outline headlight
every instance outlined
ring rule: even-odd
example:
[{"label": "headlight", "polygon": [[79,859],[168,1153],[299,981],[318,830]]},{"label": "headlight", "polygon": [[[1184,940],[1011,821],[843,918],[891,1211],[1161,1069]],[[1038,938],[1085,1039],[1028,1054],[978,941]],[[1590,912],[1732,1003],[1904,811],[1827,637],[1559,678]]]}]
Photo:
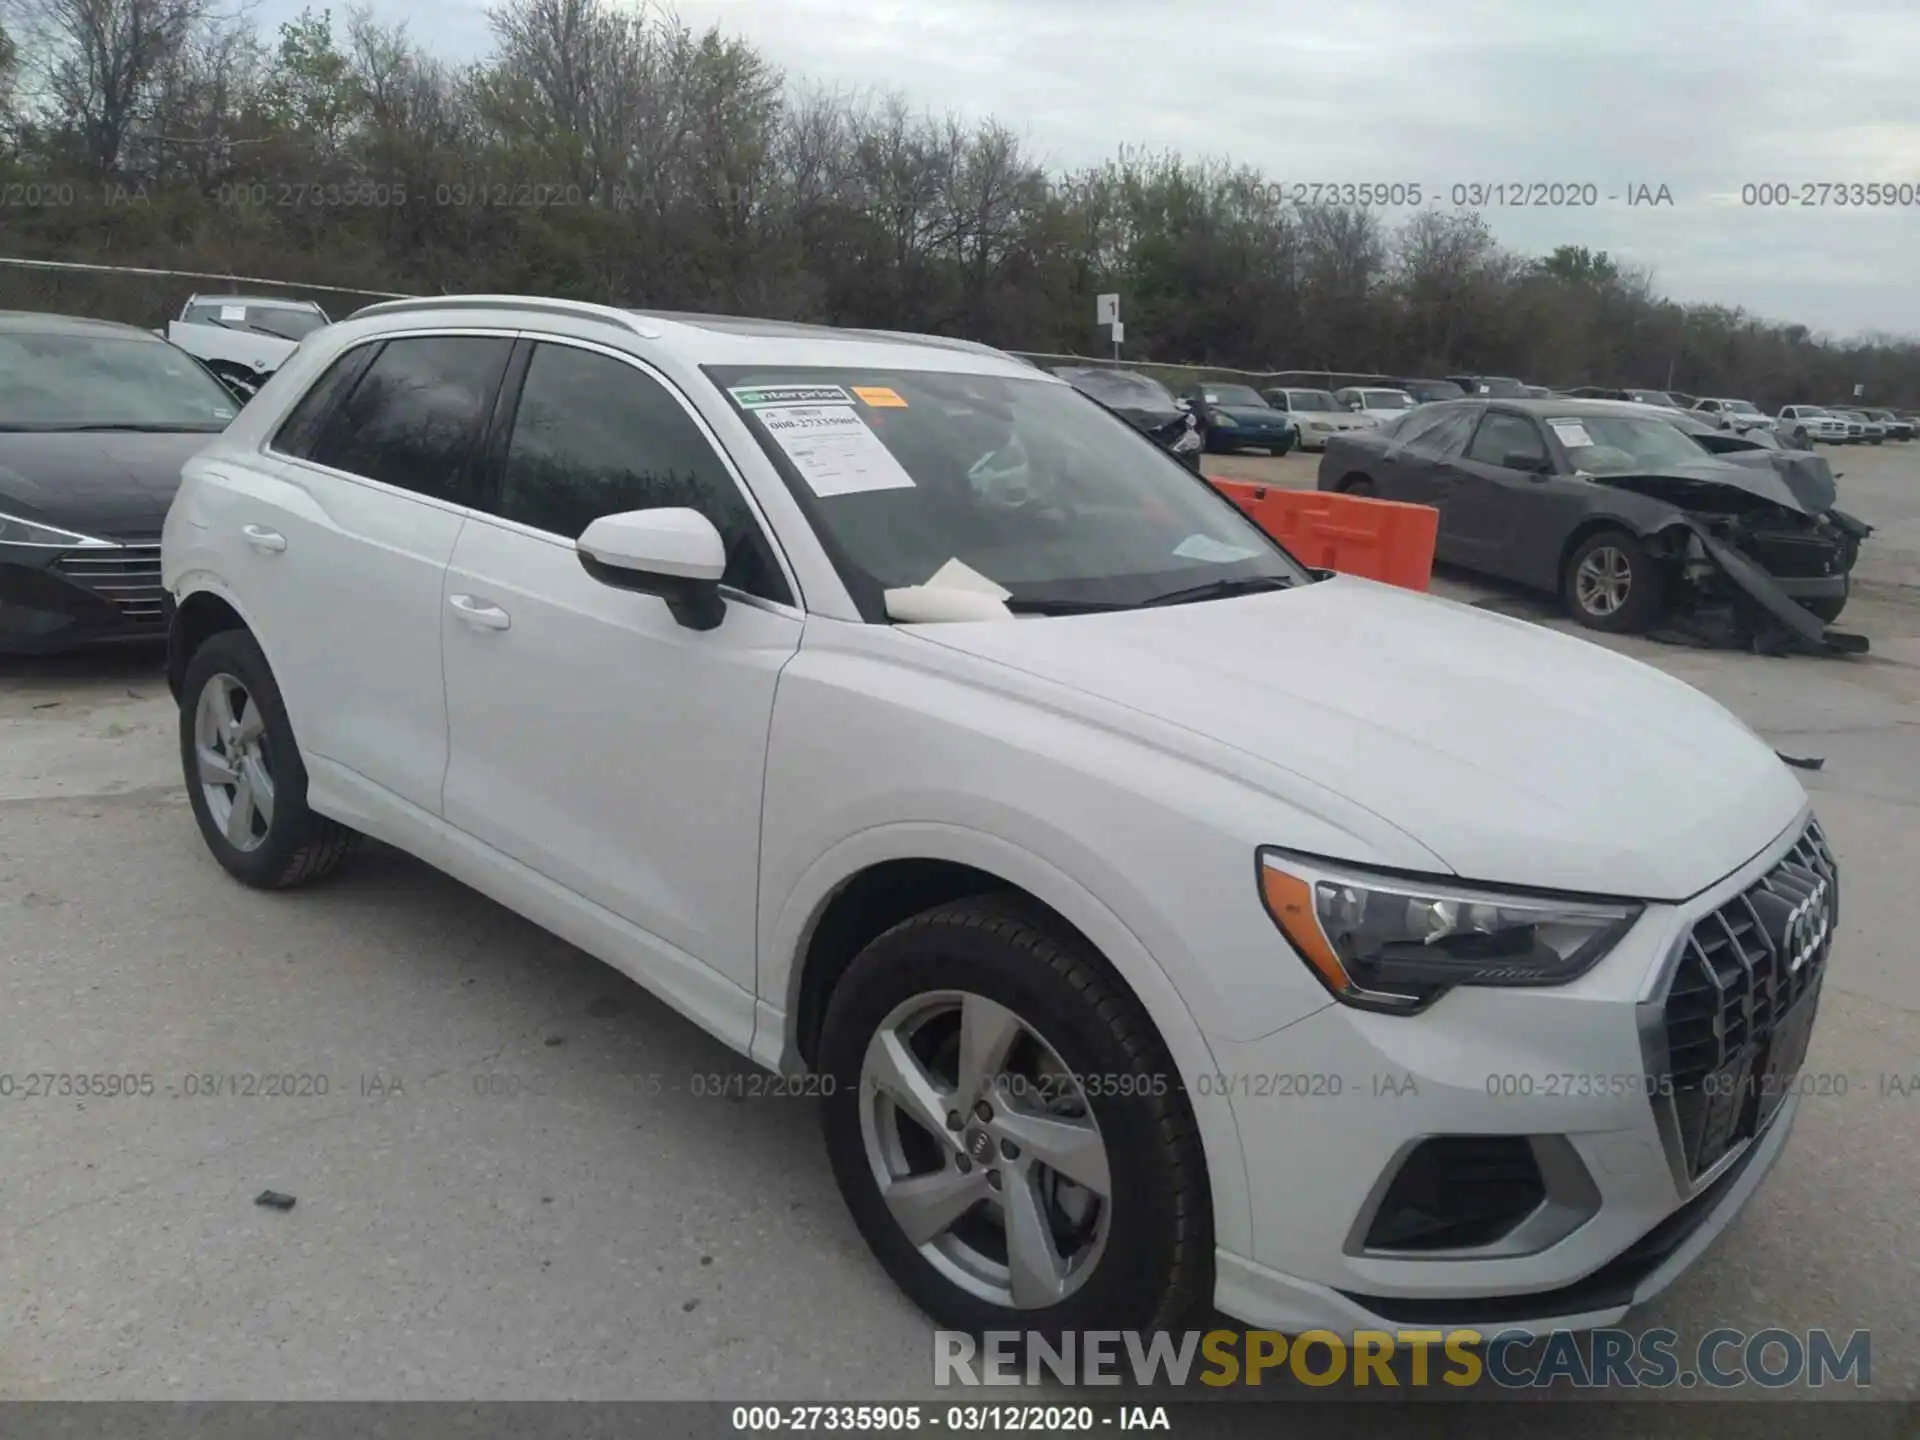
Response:
[{"label": "headlight", "polygon": [[1223,428],[1235,428],[1238,422],[1231,416],[1221,412],[1216,412],[1211,418],[1211,423]]},{"label": "headlight", "polygon": [[1184,453],[1201,448],[1203,442],[1198,432],[1190,426],[1175,440],[1171,448],[1176,453]]},{"label": "headlight", "polygon": [[92,537],[0,513],[0,544],[7,544],[65,549],[80,547],[113,547],[113,542]]},{"label": "headlight", "polygon": [[1419,1011],[1454,986],[1552,986],[1567,983],[1587,971],[1615,946],[1642,912],[1641,904],[1501,893],[1443,881],[1383,876],[1273,850],[1261,850],[1259,872],[1262,897],[1268,912],[1298,953],[1337,999],[1360,1008],[1397,1012]]}]

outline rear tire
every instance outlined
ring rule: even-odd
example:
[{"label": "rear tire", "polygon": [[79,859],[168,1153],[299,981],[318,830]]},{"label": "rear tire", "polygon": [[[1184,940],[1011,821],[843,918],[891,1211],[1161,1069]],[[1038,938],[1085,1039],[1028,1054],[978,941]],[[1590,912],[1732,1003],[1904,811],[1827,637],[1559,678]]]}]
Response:
[{"label": "rear tire", "polygon": [[1645,629],[1664,608],[1665,575],[1644,542],[1622,529],[1606,529],[1589,536],[1569,556],[1562,574],[1562,596],[1571,616],[1585,627],[1609,633],[1634,633]]},{"label": "rear tire", "polygon": [[943,905],[900,923],[867,946],[836,986],[824,1021],[819,1068],[830,1079],[821,1117],[834,1174],[853,1217],[878,1259],[910,1298],[945,1328],[968,1330],[1172,1329],[1211,1296],[1213,1244],[1205,1160],[1182,1082],[1145,1012],[1088,946],[1049,915],[1012,897],[979,897]]},{"label": "rear tire", "polygon": [[224,630],[208,638],[187,662],[180,691],[180,741],[183,770],[192,807],[206,844],[222,867],[244,884],[261,889],[289,888],[317,880],[339,868],[361,838],[358,833],[308,809],[308,778],[273,674],[255,638],[245,630]]},{"label": "rear tire", "polygon": [[1378,493],[1377,486],[1371,478],[1363,475],[1352,475],[1342,480],[1338,488],[1340,493],[1365,497],[1375,497]]}]

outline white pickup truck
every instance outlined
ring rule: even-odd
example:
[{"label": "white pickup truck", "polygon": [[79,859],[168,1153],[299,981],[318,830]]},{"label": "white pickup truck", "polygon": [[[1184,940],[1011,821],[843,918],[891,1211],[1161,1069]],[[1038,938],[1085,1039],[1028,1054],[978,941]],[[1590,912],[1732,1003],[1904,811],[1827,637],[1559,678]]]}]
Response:
[{"label": "white pickup truck", "polygon": [[245,396],[250,396],[285,362],[306,335],[331,323],[328,316],[317,303],[281,298],[230,295],[194,296],[187,301],[178,317],[169,324],[164,338],[201,360],[222,379]]}]

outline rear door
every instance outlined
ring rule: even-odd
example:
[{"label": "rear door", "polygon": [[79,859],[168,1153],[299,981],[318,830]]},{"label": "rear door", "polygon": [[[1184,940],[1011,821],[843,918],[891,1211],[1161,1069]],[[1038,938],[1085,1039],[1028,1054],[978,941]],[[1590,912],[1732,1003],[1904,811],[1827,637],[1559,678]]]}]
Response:
[{"label": "rear door", "polygon": [[1470,403],[1442,403],[1409,417],[1395,433],[1384,452],[1381,497],[1429,506],[1442,511],[1442,526],[1451,458],[1459,453],[1471,435],[1480,407]]},{"label": "rear door", "polygon": [[251,472],[249,492],[229,497],[221,523],[233,526],[237,590],[254,615],[302,746],[309,758],[329,762],[429,813],[437,813],[448,748],[440,649],[442,581],[473,494],[477,441],[511,350],[510,336],[462,332],[403,336],[360,346],[339,358],[293,410]]}]

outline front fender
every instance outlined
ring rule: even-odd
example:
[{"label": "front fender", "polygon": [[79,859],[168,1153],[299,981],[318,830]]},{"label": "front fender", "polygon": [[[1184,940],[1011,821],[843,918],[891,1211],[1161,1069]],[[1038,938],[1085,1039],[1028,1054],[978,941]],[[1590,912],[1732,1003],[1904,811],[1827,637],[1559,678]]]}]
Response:
[{"label": "front fender", "polygon": [[[998,836],[965,826],[934,822],[902,822],[864,829],[828,849],[805,870],[787,896],[763,913],[761,997],[784,997],[782,1013],[763,1005],[753,1042],[754,1059],[784,1071],[797,1051],[794,1034],[801,966],[796,963],[822,911],[848,880],[875,865],[902,858],[940,860],[984,871],[1028,892],[1072,924],[1108,961],[1140,1001],[1159,1032],[1179,1073],[1188,1079],[1217,1072],[1213,1049],[1178,990],[1135,930],[1083,884],[1049,860]],[[1240,1254],[1250,1242],[1249,1196],[1239,1133],[1223,1086],[1197,1087],[1189,1083],[1188,1095],[1208,1160],[1217,1242]]]}]

